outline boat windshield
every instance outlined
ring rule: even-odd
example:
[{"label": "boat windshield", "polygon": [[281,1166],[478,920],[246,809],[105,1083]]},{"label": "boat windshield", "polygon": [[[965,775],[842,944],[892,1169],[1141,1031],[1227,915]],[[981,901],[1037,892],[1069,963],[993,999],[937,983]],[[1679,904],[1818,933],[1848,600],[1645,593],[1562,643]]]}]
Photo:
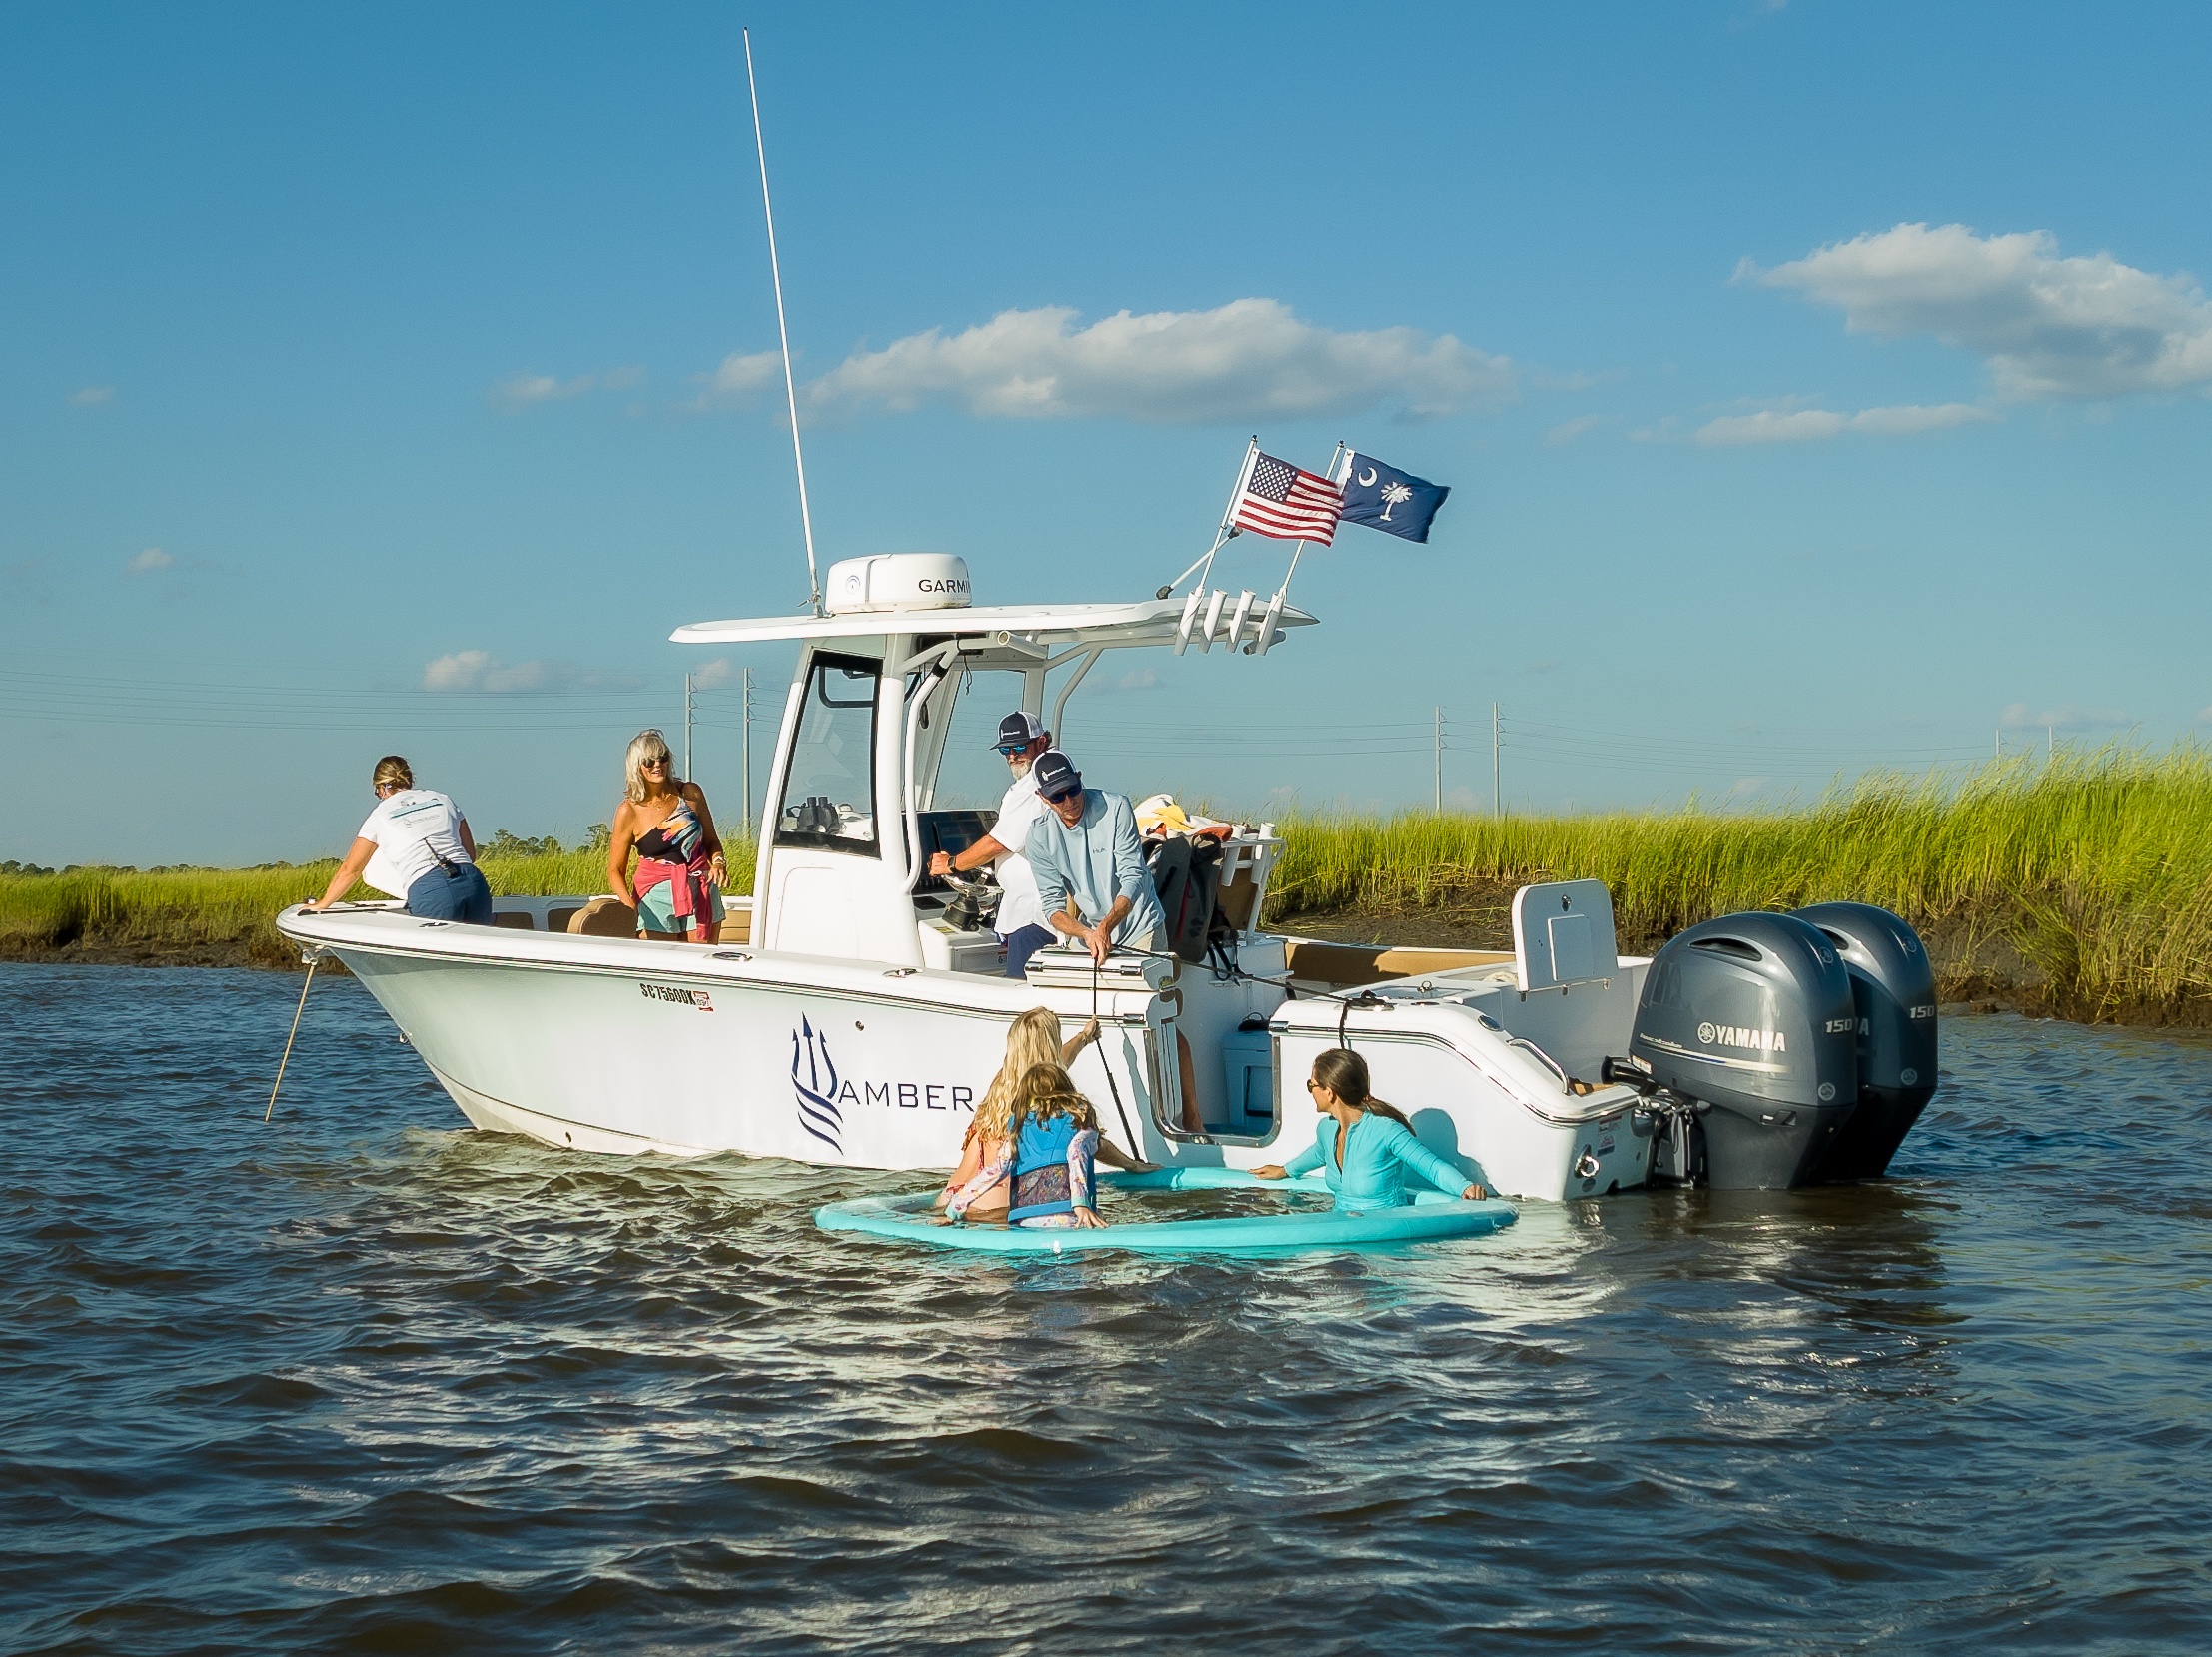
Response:
[{"label": "boat windshield", "polygon": [[872,660],[819,653],[813,659],[785,783],[775,838],[782,843],[869,854],[877,854],[873,760],[879,663]]}]

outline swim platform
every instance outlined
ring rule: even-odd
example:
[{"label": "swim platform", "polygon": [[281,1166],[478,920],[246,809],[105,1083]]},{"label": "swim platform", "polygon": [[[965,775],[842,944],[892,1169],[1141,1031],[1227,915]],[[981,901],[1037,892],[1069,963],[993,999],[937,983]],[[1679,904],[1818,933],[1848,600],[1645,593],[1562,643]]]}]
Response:
[{"label": "swim platform", "polygon": [[[814,1221],[823,1231],[856,1233],[884,1240],[1001,1255],[1054,1254],[1111,1249],[1144,1253],[1267,1253],[1340,1249],[1362,1245],[1432,1241],[1486,1235],[1514,1222],[1518,1212],[1504,1200],[1467,1201],[1430,1192],[1417,1192],[1412,1206],[1366,1210],[1338,1210],[1141,1223],[1116,1223],[1100,1229],[1025,1230],[998,1224],[950,1224],[934,1209],[935,1190],[911,1195],[857,1198],[817,1208]],[[1181,1191],[1236,1188],[1283,1193],[1328,1194],[1320,1177],[1262,1181],[1247,1171],[1213,1167],[1176,1167],[1140,1174],[1102,1173],[1100,1185],[1122,1190]]]}]

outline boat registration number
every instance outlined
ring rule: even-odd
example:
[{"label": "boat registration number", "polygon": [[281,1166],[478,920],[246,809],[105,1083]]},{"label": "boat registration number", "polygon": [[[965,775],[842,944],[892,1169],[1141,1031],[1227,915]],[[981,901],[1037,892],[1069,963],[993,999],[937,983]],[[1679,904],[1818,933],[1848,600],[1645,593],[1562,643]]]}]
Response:
[{"label": "boat registration number", "polygon": [[708,992],[644,982],[639,985],[644,998],[670,1004],[690,1007],[710,1013],[713,1009]]}]

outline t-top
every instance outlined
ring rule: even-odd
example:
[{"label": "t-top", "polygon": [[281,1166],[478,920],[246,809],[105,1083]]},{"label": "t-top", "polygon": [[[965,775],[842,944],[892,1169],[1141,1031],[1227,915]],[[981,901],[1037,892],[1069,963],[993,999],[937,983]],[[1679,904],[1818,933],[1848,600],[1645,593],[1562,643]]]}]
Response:
[{"label": "t-top", "polygon": [[440,866],[440,860],[464,865],[473,861],[460,839],[460,828],[465,820],[454,801],[440,792],[412,788],[381,801],[362,826],[359,836],[377,845],[363,876],[372,887],[404,899],[413,882]]},{"label": "t-top", "polygon": [[995,862],[996,878],[1004,893],[993,924],[1000,936],[1009,936],[1027,925],[1044,925],[1044,913],[1034,873],[1025,854],[1030,828],[1049,808],[1038,793],[1032,775],[1026,772],[1014,779],[1003,800],[990,835],[1009,850]]}]

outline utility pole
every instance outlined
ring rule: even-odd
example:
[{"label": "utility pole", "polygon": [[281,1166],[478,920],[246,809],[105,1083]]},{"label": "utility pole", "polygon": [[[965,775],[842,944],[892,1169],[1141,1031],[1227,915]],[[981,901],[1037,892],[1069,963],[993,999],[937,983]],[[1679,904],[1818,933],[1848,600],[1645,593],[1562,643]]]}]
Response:
[{"label": "utility pole", "polygon": [[1434,764],[1435,772],[1434,811],[1441,816],[1442,807],[1441,760],[1443,749],[1442,715],[1440,706],[1434,710]]},{"label": "utility pole", "polygon": [[693,779],[692,758],[693,689],[693,674],[687,671],[685,676],[684,699],[684,727],[683,776],[686,781]]},{"label": "utility pole", "polygon": [[749,825],[752,821],[752,800],[750,754],[750,732],[752,720],[752,671],[749,667],[743,670],[742,683],[742,773],[745,802],[745,819]]},{"label": "utility pole", "polygon": [[1493,820],[1498,821],[1501,817],[1500,770],[1501,728],[1500,705],[1494,701],[1493,708]]},{"label": "utility pole", "polygon": [[1995,734],[1995,755],[2000,761],[2003,755],[2002,742],[2002,729],[2000,725]]},{"label": "utility pole", "polygon": [[2055,725],[2047,726],[2047,762],[2055,758]]}]

